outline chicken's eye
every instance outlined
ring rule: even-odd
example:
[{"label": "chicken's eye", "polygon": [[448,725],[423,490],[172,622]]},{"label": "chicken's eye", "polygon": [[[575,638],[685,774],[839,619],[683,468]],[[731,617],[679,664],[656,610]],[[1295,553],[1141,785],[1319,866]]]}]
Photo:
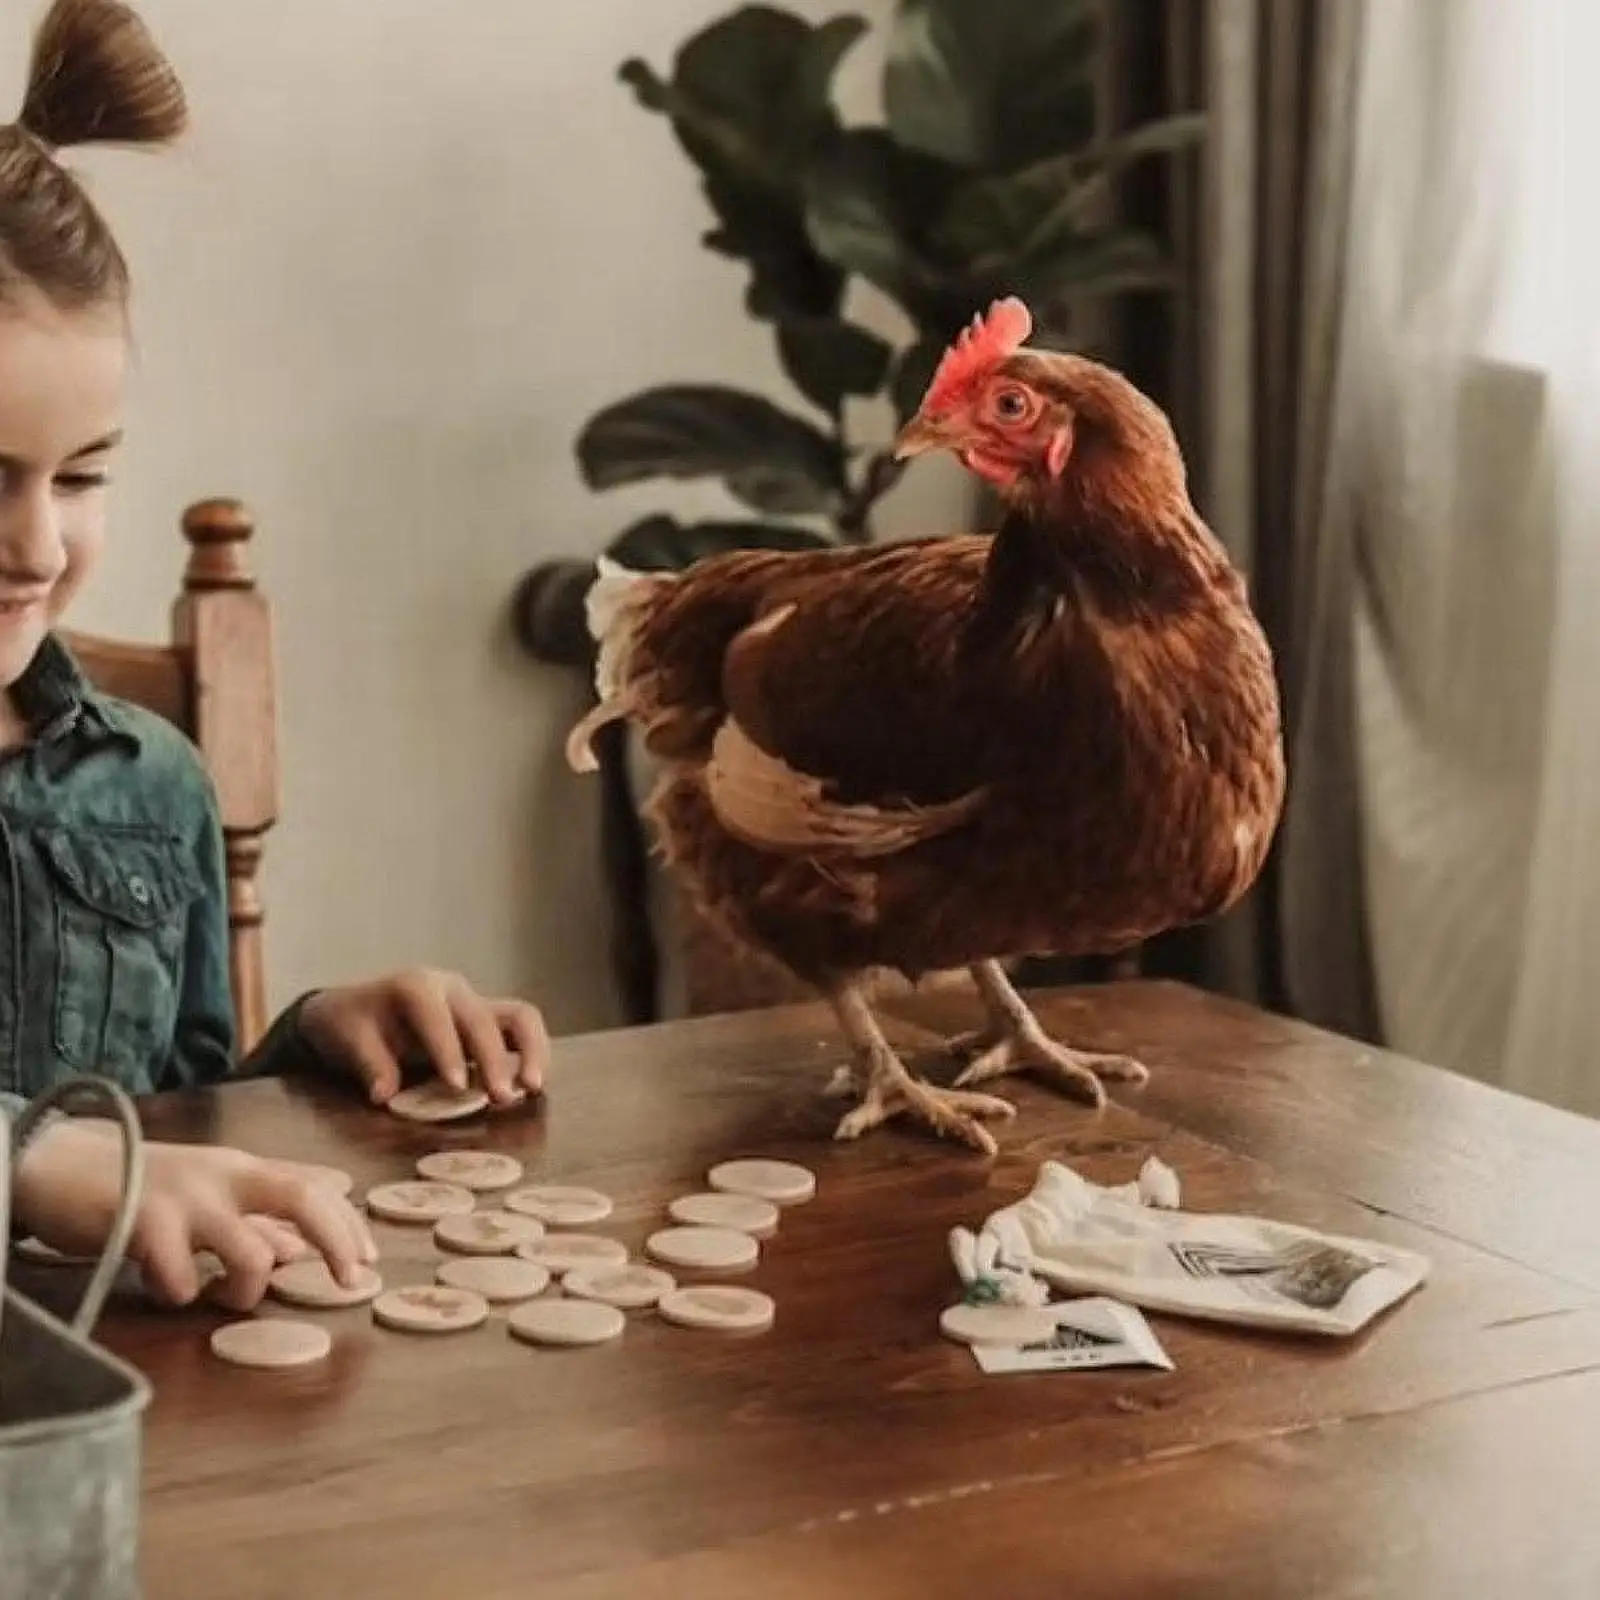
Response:
[{"label": "chicken's eye", "polygon": [[1032,407],[1031,399],[1027,391],[1019,387],[1006,387],[998,390],[992,395],[991,408],[996,418],[1002,422],[1013,423],[1021,421],[1029,415]]}]

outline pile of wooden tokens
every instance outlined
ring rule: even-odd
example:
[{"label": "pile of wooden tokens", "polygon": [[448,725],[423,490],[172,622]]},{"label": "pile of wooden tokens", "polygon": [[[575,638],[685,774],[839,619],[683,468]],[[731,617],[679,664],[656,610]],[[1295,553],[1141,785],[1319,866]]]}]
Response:
[{"label": "pile of wooden tokens", "polygon": [[[522,1165],[512,1157],[492,1151],[456,1150],[428,1154],[417,1161],[415,1178],[376,1186],[364,1198],[370,1215],[395,1226],[428,1228],[441,1253],[431,1284],[387,1288],[378,1269],[362,1267],[350,1285],[339,1283],[319,1255],[281,1265],[270,1281],[275,1300],[303,1310],[331,1310],[369,1304],[375,1324],[408,1334],[445,1335],[481,1328],[502,1307],[509,1335],[532,1346],[605,1345],[624,1334],[630,1312],[654,1311],[662,1320],[691,1329],[751,1334],[768,1331],[776,1318],[772,1298],[753,1289],[703,1280],[744,1272],[758,1264],[761,1240],[777,1232],[781,1207],[805,1202],[815,1196],[815,1177],[803,1167],[770,1160],[731,1160],[710,1170],[707,1191],[678,1197],[668,1207],[668,1225],[651,1233],[644,1246],[649,1261],[634,1261],[626,1244],[597,1229],[613,1215],[613,1200],[594,1188],[525,1182]],[[324,1359],[333,1348],[330,1332],[316,1323],[272,1316],[232,1322],[214,1332],[211,1349],[233,1364],[262,1367],[298,1366]]]}]

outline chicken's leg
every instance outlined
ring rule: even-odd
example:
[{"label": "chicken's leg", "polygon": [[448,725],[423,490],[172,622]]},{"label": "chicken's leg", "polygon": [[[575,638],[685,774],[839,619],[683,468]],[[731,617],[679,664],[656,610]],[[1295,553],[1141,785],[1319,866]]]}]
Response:
[{"label": "chicken's leg", "polygon": [[1010,1117],[1016,1110],[1009,1102],[990,1095],[938,1088],[912,1077],[889,1044],[858,985],[845,983],[830,995],[843,1032],[866,1079],[861,1105],[841,1119],[834,1137],[851,1140],[901,1113],[919,1120],[939,1134],[958,1139],[989,1155],[996,1154],[997,1144],[978,1119],[989,1116]]},{"label": "chicken's leg", "polygon": [[1050,1078],[1098,1108],[1105,1103],[1104,1081],[1144,1082],[1149,1074],[1143,1064],[1130,1056],[1073,1050],[1050,1039],[999,963],[987,960],[973,965],[970,971],[991,1021],[991,1031],[982,1036],[988,1043],[955,1080],[957,1088],[980,1083],[1016,1070],[1032,1070]]}]

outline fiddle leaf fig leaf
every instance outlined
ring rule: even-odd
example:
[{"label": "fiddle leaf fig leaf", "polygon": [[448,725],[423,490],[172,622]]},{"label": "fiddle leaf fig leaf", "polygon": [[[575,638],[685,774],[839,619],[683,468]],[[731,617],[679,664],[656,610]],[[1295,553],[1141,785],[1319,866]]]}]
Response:
[{"label": "fiddle leaf fig leaf", "polygon": [[892,34],[884,88],[888,125],[902,146],[975,170],[1001,170],[1081,147],[1093,140],[1096,124],[1096,72],[1100,58],[1099,6],[1092,0],[902,0]]},{"label": "fiddle leaf fig leaf", "polygon": [[801,392],[828,414],[838,417],[846,397],[874,395],[883,386],[892,353],[889,345],[876,335],[852,323],[827,317],[781,320],[776,331],[783,366]]},{"label": "fiddle leaf fig leaf", "polygon": [[1099,298],[1132,291],[1169,288],[1174,280],[1174,268],[1155,238],[1130,230],[1103,233],[1073,242],[1053,254],[1015,264],[1009,274],[1016,291],[1034,303],[1043,305],[1055,300]]},{"label": "fiddle leaf fig leaf", "polygon": [[703,174],[705,194],[719,222],[703,239],[708,248],[748,263],[752,274],[746,305],[756,317],[828,315],[837,309],[844,287],[844,274],[818,258],[804,226],[803,174],[814,152],[839,134],[839,124],[831,97],[836,68],[867,27],[861,18],[843,14],[817,26],[772,6],[746,5],[697,33],[678,51],[670,83],[637,58],[626,62],[619,73],[644,107],[668,115],[680,143]]},{"label": "fiddle leaf fig leaf", "polygon": [[634,571],[679,571],[705,558],[740,549],[795,551],[828,548],[835,543],[824,534],[800,525],[768,522],[705,521],[683,524],[667,514],[643,518],[616,537],[606,549],[606,556]]},{"label": "fiddle leaf fig leaf", "polygon": [[651,389],[608,407],[589,421],[576,442],[580,469],[589,488],[606,489],[659,478],[686,479],[720,477],[742,502],[768,513],[798,514],[827,511],[835,505],[846,487],[841,446],[811,424],[784,411],[762,397],[714,385],[670,385]]},{"label": "fiddle leaf fig leaf", "polygon": [[919,321],[943,316],[950,285],[940,263],[930,257],[928,247],[929,221],[943,213],[959,174],[946,163],[902,149],[880,129],[857,129],[841,136],[811,167],[808,179],[807,229],[817,251],[841,270],[859,275],[896,298]]}]

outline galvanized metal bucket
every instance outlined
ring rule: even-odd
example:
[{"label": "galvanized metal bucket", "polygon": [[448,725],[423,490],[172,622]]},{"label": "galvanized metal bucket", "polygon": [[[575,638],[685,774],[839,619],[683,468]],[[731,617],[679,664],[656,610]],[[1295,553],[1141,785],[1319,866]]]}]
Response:
[{"label": "galvanized metal bucket", "polygon": [[129,1100],[116,1086],[99,1079],[71,1079],[29,1106],[16,1130],[25,1137],[48,1112],[94,1099],[121,1124],[124,1143],[123,1191],[116,1220],[70,1327],[4,1283],[10,1236],[10,1136],[0,1111],[0,1600],[138,1600],[138,1545],[142,1416],[152,1394],[143,1376],[94,1345],[89,1337],[123,1258],[142,1188],[143,1152],[139,1124]]}]

